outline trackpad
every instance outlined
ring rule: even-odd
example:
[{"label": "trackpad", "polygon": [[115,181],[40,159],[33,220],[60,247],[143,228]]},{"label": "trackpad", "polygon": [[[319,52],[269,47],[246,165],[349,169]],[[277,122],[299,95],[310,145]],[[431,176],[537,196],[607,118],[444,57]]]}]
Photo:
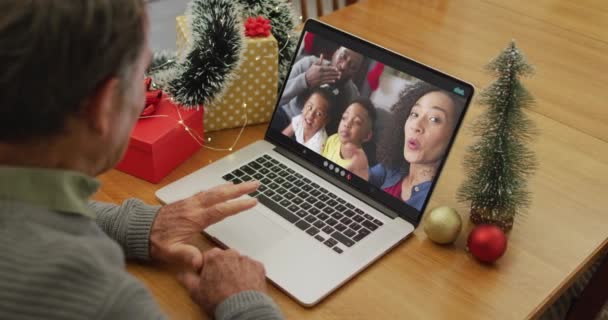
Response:
[{"label": "trackpad", "polygon": [[260,256],[282,240],[289,236],[289,232],[282,226],[253,209],[228,218],[206,229],[205,232],[215,238],[228,247],[235,249],[241,253],[255,258]]}]

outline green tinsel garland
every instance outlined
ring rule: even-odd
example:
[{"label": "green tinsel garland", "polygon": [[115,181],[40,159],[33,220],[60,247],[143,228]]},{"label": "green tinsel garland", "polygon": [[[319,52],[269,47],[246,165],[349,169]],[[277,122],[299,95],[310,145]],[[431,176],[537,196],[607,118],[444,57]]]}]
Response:
[{"label": "green tinsel garland", "polygon": [[279,48],[279,86],[280,88],[287,74],[297,40],[294,30],[296,21],[290,4],[283,0],[239,0],[238,2],[226,0],[194,0],[189,4],[186,16],[192,35],[193,43],[182,59],[176,57],[175,53],[156,52],[147,74],[154,79],[155,84],[163,88],[178,103],[187,107],[194,107],[211,104],[215,100],[220,98],[233,77],[240,64],[244,46],[243,20],[251,16],[262,16],[270,20],[273,35],[277,40]]}]

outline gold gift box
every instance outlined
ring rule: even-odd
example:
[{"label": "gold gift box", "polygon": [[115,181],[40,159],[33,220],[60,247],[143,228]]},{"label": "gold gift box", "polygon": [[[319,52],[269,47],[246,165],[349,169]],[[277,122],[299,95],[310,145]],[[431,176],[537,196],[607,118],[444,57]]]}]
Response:
[{"label": "gold gift box", "polygon": [[[243,59],[234,79],[227,88],[222,98],[211,105],[205,107],[204,128],[205,132],[238,127],[248,124],[255,124],[269,122],[276,104],[278,80],[278,47],[276,39],[271,35],[269,37],[259,38],[246,38]],[[185,15],[176,17],[177,25],[177,51],[178,57],[182,57],[191,39],[191,35]]]}]

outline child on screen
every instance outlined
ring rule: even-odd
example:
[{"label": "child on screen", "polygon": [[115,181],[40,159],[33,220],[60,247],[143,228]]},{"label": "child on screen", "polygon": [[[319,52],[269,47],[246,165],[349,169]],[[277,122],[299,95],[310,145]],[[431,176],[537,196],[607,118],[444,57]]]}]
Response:
[{"label": "child on screen", "polygon": [[290,125],[281,132],[288,137],[295,137],[297,142],[320,154],[323,149],[327,139],[327,134],[325,127],[333,117],[335,107],[335,96],[329,89],[318,87],[313,89],[309,92],[301,114],[292,118]]},{"label": "child on screen", "polygon": [[351,102],[343,114],[338,128],[338,132],[327,139],[322,155],[328,159],[342,167],[352,171],[356,174],[360,175],[367,172],[367,159],[362,147],[363,143],[370,141],[373,134],[373,126],[376,116],[375,108],[372,102],[366,98],[359,98]]}]

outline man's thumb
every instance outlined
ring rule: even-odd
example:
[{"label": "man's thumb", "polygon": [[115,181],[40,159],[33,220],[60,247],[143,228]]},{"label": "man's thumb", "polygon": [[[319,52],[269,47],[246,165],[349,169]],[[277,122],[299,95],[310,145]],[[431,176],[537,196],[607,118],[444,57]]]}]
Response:
[{"label": "man's thumb", "polygon": [[176,256],[186,265],[190,267],[194,270],[199,271],[202,266],[202,255],[199,249],[193,245],[183,244],[179,244],[172,247],[171,253]]},{"label": "man's thumb", "polygon": [[324,58],[323,54],[320,54],[319,60],[315,63],[318,65],[322,65],[323,63],[323,58]]}]

